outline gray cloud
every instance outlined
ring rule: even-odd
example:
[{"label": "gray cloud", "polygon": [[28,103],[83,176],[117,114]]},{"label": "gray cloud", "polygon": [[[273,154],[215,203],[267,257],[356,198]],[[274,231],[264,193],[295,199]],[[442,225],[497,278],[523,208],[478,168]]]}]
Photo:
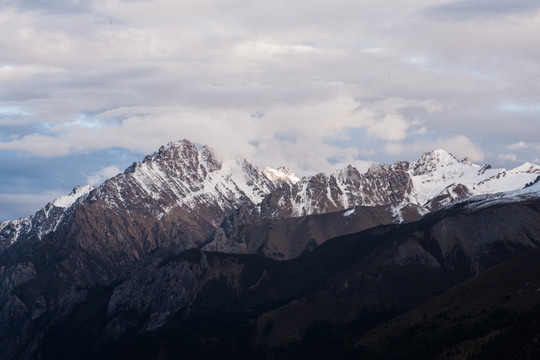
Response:
[{"label": "gray cloud", "polygon": [[0,193],[0,204],[3,204],[0,208],[0,221],[16,219],[26,217],[33,214],[49,202],[62,194],[62,192],[47,191],[39,194],[4,194]]},{"label": "gray cloud", "polygon": [[70,14],[77,13],[83,13],[93,9],[95,0],[0,0],[0,6],[5,7],[7,6],[16,8],[22,10],[38,11],[48,13]]},{"label": "gray cloud", "polygon": [[[60,159],[68,164],[81,155],[94,156],[93,169],[80,169],[91,176],[108,167],[124,168],[129,163],[107,163],[106,150],[113,148],[130,153],[147,153],[170,141],[183,138],[210,145],[229,156],[243,154],[260,165],[285,165],[304,173],[328,170],[351,163],[363,166],[372,161],[413,160],[430,147],[461,148],[471,152],[468,156],[497,165],[514,166],[517,161],[538,159],[535,147],[507,148],[514,143],[535,144],[540,92],[536,79],[540,78],[540,51],[535,34],[540,33],[540,23],[534,2],[442,2],[426,9],[425,0],[312,2],[307,0],[263,2],[243,1],[202,1],[198,2],[101,0],[92,2],[0,2],[0,84],[0,162],[14,156],[22,164],[37,155],[48,161]],[[469,21],[439,21],[443,15]],[[76,184],[66,184],[66,191]],[[51,187],[43,184],[44,193]],[[15,191],[29,193],[28,188]]]},{"label": "gray cloud", "polygon": [[518,14],[531,16],[539,10],[540,4],[535,0],[457,0],[427,7],[424,11],[425,14],[436,18],[460,21],[484,17],[505,16]]}]

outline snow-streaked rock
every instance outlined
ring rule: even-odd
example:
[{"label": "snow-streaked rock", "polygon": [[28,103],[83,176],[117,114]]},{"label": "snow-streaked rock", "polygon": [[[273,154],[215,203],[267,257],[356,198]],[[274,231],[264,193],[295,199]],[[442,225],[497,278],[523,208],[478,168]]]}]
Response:
[{"label": "snow-streaked rock", "polygon": [[70,207],[78,199],[82,196],[87,195],[90,191],[94,189],[95,187],[91,185],[87,185],[83,186],[79,186],[75,187],[71,193],[67,195],[59,197],[52,202],[53,205],[57,207],[66,208]]},{"label": "snow-streaked rock", "polygon": [[267,168],[266,172],[271,178],[246,159],[231,159],[220,161],[209,147],[205,146],[200,149],[186,139],[163,146],[154,154],[146,156],[142,162],[137,162],[127,168],[125,172],[109,179],[92,193],[95,187],[88,185],[75,188],[72,193],[58,198],[30,217],[0,224],[0,246],[5,249],[22,237],[28,238],[34,236],[39,239],[60,227],[65,215],[76,208],[86,207],[99,201],[100,212],[110,213],[123,218],[137,214],[150,223],[161,220],[165,217],[181,218],[188,223],[196,222],[204,228],[202,236],[207,236],[232,211],[241,206],[255,206],[268,194],[284,183],[292,183],[298,179],[291,171],[284,168],[276,170]]},{"label": "snow-streaked rock", "polygon": [[240,207],[245,207],[257,212],[259,217],[272,219],[296,217],[347,210],[359,206],[388,206],[396,222],[406,222],[459,200],[482,194],[492,194],[520,189],[536,181],[540,174],[540,166],[528,162],[511,170],[493,168],[489,165],[479,166],[466,159],[460,160],[442,149],[424,153],[416,162],[401,161],[391,165],[374,164],[363,174],[351,165],[328,174],[322,173],[300,179],[289,169],[283,167],[276,169],[266,167],[263,171],[246,159],[218,159],[211,148],[205,146],[199,149],[191,142],[183,140],[171,143],[127,168],[125,172],[109,179],[96,190],[90,185],[75,188],[71,194],[59,197],[31,217],[0,223],[0,248],[6,248],[22,237],[39,239],[57,229],[73,209],[99,203],[100,212],[110,212],[121,218],[140,216],[151,227],[160,222],[191,224],[192,242],[188,247],[200,243],[220,225],[224,218]]},{"label": "snow-streaked rock", "polygon": [[435,150],[423,154],[420,159],[412,163],[401,161],[391,165],[373,164],[363,175],[352,165],[335,171],[331,174],[319,174],[304,178],[289,186],[283,186],[267,196],[260,205],[260,211],[263,216],[277,218],[295,217],[349,209],[355,206],[372,206],[391,205],[397,222],[403,222],[404,218],[400,210],[413,204],[418,216],[465,198],[481,194],[490,194],[520,189],[536,180],[540,174],[540,166],[528,163],[511,170],[493,168],[489,165],[479,166],[466,159],[461,160],[444,150]]},{"label": "snow-streaked rock", "polygon": [[33,215],[28,217],[15,220],[7,221],[0,223],[0,250],[9,247],[21,237],[30,237],[34,236],[40,239],[45,235],[55,230],[63,219],[65,212],[69,210],[78,200],[88,195],[94,188],[92,185],[76,186],[70,194],[59,197],[48,204]]},{"label": "snow-streaked rock", "polygon": [[279,167],[278,169],[274,169],[269,167],[264,168],[263,173],[272,181],[276,184],[281,184],[286,183],[290,185],[296,184],[300,179],[296,174],[289,169],[285,167]]}]

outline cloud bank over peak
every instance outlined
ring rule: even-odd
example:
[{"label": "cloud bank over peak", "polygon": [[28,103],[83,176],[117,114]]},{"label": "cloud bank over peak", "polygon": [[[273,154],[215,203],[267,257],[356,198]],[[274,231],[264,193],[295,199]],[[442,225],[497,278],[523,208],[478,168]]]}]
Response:
[{"label": "cloud bank over peak", "polygon": [[[260,166],[287,166],[301,173],[328,171],[349,164],[389,163],[398,160],[415,160],[422,152],[441,147],[474,160],[509,166],[538,159],[536,129],[540,91],[538,85],[540,53],[535,34],[540,33],[539,5],[529,0],[510,1],[363,1],[341,0],[331,3],[300,0],[291,2],[213,1],[181,2],[170,0],[20,1],[0,0],[0,129],[0,160],[5,165],[1,179],[11,194],[30,193],[29,186],[36,186],[25,169],[39,162],[45,167],[63,169],[62,162],[70,165],[76,182],[84,182],[109,167],[121,169],[167,142],[184,138],[211,146],[226,156],[245,155]],[[70,190],[75,184],[44,174],[43,191]]]}]

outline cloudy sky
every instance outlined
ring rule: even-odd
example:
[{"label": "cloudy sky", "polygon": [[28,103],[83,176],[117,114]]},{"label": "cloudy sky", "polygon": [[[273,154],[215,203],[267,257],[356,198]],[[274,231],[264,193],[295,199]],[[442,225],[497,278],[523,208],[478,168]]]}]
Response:
[{"label": "cloudy sky", "polygon": [[351,163],[364,170],[370,162],[391,163],[398,160],[415,160],[424,152],[439,147],[477,162],[510,168],[527,161],[540,163],[540,2],[536,0],[290,0],[286,1],[232,0],[0,0],[0,221],[30,215],[60,194],[69,193],[74,185],[97,184],[171,141],[186,138],[200,144],[208,144],[225,157],[242,154],[260,166],[287,166],[301,175],[338,168]]}]

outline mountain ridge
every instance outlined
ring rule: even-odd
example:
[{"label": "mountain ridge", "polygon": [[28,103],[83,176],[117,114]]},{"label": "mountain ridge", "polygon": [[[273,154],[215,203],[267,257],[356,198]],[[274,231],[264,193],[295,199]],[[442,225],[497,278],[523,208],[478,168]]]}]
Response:
[{"label": "mountain ridge", "polygon": [[[89,339],[91,346],[100,346],[102,340],[130,336],[135,331],[145,336],[154,331],[200,319],[216,315],[235,318],[235,311],[242,313],[261,346],[283,345],[302,338],[315,321],[329,321],[324,312],[334,313],[339,324],[352,321],[365,310],[381,314],[391,310],[405,311],[445,289],[540,243],[538,166],[526,164],[516,170],[497,170],[458,160],[444,151],[425,153],[417,162],[374,165],[363,175],[351,165],[331,173],[297,179],[290,170],[263,171],[245,159],[219,160],[209,147],[198,148],[187,140],[169,144],[96,187],[78,188],[48,205],[25,225],[14,243],[4,236],[14,230],[0,224],[1,240],[9,244],[0,253],[0,348],[8,358],[40,358],[36,349],[46,348],[51,359],[62,346],[62,335],[69,339],[76,323],[97,337]],[[298,205],[306,204],[302,217],[295,216]],[[294,329],[283,338],[280,329]],[[80,322],[79,315],[93,326]],[[496,192],[510,186],[512,191]]]},{"label": "mountain ridge", "polygon": [[202,219],[201,237],[194,242],[201,245],[221,223],[225,217],[241,206],[249,207],[251,212],[257,212],[261,217],[270,219],[287,218],[347,210],[359,206],[388,206],[396,223],[418,218],[431,211],[458,200],[481,194],[513,190],[534,182],[540,175],[540,166],[528,162],[511,170],[495,169],[488,165],[479,166],[466,159],[459,160],[451,154],[441,149],[424,153],[416,162],[399,161],[391,165],[373,164],[363,175],[352,164],[328,174],[321,173],[300,178],[287,168],[272,169],[268,167],[262,170],[244,158],[219,161],[211,147],[204,146],[199,149],[188,140],[180,140],[161,147],[153,155],[148,155],[140,162],[135,162],[122,173],[108,179],[88,197],[94,188],[90,186],[78,187],[78,192],[59,197],[31,216],[0,223],[0,251],[10,246],[21,237],[41,237],[59,226],[66,213],[80,202],[105,201],[107,211],[141,207],[129,199],[146,199],[147,207],[153,207],[142,211],[148,216],[159,220],[174,209],[195,213]]}]

